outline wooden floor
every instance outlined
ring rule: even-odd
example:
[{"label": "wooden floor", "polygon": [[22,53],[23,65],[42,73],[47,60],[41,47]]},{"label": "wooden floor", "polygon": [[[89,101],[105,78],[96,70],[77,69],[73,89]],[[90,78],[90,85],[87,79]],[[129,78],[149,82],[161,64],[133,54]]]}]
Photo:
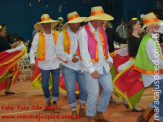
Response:
[{"label": "wooden floor", "polygon": [[[17,94],[8,96],[4,95],[4,91],[0,91],[0,122],[85,122],[87,118],[86,117],[74,120],[72,120],[70,116],[71,114],[71,109],[68,107],[67,103],[67,99],[66,95],[64,95],[60,94],[59,99],[58,105],[61,112],[62,113],[56,114],[52,113],[54,112],[48,111],[43,111],[41,110],[45,105],[43,94],[41,89],[37,89],[31,88],[30,78],[27,73],[26,79],[25,81],[19,80],[21,81],[17,81],[11,88],[11,91],[13,91]],[[104,117],[111,122],[136,122],[136,118],[142,113],[135,112],[131,112],[131,110],[130,109],[126,109],[122,103],[121,99],[114,96],[112,97],[117,101],[117,104],[109,104],[108,109],[106,113],[104,113]],[[139,104],[139,107],[146,109],[149,104],[153,101],[153,93],[151,88],[148,88],[143,95],[143,96]],[[151,122],[153,122],[153,116],[150,121]],[[79,108],[79,103],[77,107]]]}]

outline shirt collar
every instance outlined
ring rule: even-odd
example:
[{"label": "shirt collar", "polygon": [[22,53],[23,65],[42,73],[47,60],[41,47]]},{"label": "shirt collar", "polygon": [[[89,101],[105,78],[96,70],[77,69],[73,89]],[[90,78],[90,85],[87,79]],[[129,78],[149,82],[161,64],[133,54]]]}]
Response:
[{"label": "shirt collar", "polygon": [[66,31],[71,32],[72,32],[69,26],[68,27]]},{"label": "shirt collar", "polygon": [[88,22],[88,24],[90,27],[93,33],[94,31],[95,33],[95,29],[91,23],[92,22]]},{"label": "shirt collar", "polygon": [[[49,35],[44,32],[46,31],[43,31],[43,35]],[[50,34],[54,34],[53,33],[52,29]]]},{"label": "shirt collar", "polygon": [[[152,38],[156,39],[155,37],[159,37],[155,35],[158,35],[158,33],[148,33]],[[158,38],[157,39],[158,39]]]},{"label": "shirt collar", "polygon": [[72,32],[69,26],[68,27],[66,31],[71,33],[72,34],[77,34],[77,31],[76,33]]}]

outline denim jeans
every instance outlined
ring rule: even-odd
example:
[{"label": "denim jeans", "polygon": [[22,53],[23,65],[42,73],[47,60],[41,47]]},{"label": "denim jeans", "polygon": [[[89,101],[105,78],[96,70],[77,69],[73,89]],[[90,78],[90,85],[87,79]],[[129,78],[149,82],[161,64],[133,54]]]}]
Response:
[{"label": "denim jeans", "polygon": [[51,72],[52,78],[52,84],[53,86],[52,91],[53,97],[53,101],[58,101],[59,91],[59,81],[60,73],[60,69],[58,68],[59,69],[49,70],[43,70],[41,69],[42,84],[43,91],[45,99],[46,102],[50,102],[50,98],[49,85],[49,78]]},{"label": "denim jeans", "polygon": [[[153,88],[154,88],[155,92],[154,90],[155,95],[154,93],[155,96],[158,92],[159,90],[160,92],[159,91],[160,94],[159,99],[158,101],[157,97],[153,97],[155,98],[152,104],[148,106],[151,108],[151,107],[156,109],[156,107],[159,107],[159,110],[158,115],[156,112],[155,116],[157,114],[159,118],[160,122],[163,122],[163,79],[159,80],[159,88],[155,86],[158,85],[153,82],[150,86]],[[159,104],[158,102],[159,100]]]},{"label": "denim jeans", "polygon": [[67,91],[68,101],[69,106],[72,107],[76,106],[77,105],[76,100],[76,81],[78,82],[79,88],[80,89],[79,94],[79,100],[80,104],[86,104],[87,98],[86,85],[86,81],[84,75],[81,71],[77,70],[74,70],[63,65],[62,66],[62,72],[64,79],[65,86]]},{"label": "denim jeans", "polygon": [[100,98],[97,108],[97,112],[102,113],[107,111],[108,103],[109,105],[110,98],[112,95],[113,90],[112,81],[111,73],[106,73],[105,69],[103,68],[104,71],[102,75],[101,73],[99,79],[96,79],[92,78],[91,74],[88,72],[84,72],[85,78],[86,78],[87,86],[87,91],[88,95],[87,100],[87,109],[86,114],[88,117],[92,117],[95,116],[96,112],[97,98],[98,100],[99,90],[99,84],[100,84],[102,88],[102,92]]}]

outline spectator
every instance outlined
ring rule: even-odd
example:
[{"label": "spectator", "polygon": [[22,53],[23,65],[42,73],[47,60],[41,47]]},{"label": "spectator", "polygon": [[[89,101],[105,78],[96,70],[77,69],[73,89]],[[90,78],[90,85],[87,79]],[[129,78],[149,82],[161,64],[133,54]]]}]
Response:
[{"label": "spectator", "polygon": [[126,44],[126,39],[123,38],[119,36],[117,32],[113,29],[108,26],[110,26],[108,22],[106,20],[105,25],[106,26],[105,29],[106,27],[105,31],[107,35],[109,48],[109,52],[111,53],[115,51],[114,46],[114,42],[123,43],[121,44]]},{"label": "spectator", "polygon": [[127,38],[127,26],[126,22],[124,18],[121,19],[121,24],[117,27],[116,32],[118,32],[119,36],[125,39]]},{"label": "spectator", "polygon": [[61,32],[63,29],[64,22],[63,24],[64,20],[62,17],[59,17],[58,20],[59,22],[55,28],[57,31]]}]

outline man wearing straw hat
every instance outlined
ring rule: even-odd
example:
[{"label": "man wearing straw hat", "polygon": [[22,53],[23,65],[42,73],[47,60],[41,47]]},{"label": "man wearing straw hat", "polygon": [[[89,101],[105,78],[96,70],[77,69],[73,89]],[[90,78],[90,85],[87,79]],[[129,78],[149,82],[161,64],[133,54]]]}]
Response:
[{"label": "man wearing straw hat", "polygon": [[69,13],[67,16],[68,22],[63,26],[64,28],[64,30],[60,33],[58,38],[56,51],[59,58],[61,60],[62,66],[61,66],[64,79],[65,85],[67,92],[68,103],[69,105],[72,109],[72,116],[74,119],[77,114],[76,105],[77,105],[76,100],[76,81],[78,82],[79,88],[80,89],[79,94],[79,101],[80,105],[79,114],[81,116],[85,116],[85,106],[87,98],[86,85],[86,81],[83,72],[81,72],[81,70],[82,66],[78,56],[77,55],[78,42],[77,37],[77,33],[80,27],[80,23],[84,21],[85,21],[86,18],[84,17],[80,17],[78,13],[76,11]]},{"label": "man wearing straw hat", "polygon": [[[41,70],[42,83],[42,87],[46,103],[45,110],[49,110],[51,105],[49,89],[49,76],[51,72],[52,77],[53,91],[52,89],[53,97],[53,104],[55,107],[58,100],[59,90],[59,78],[60,74],[59,65],[59,61],[57,57],[56,56],[56,51],[55,51],[58,34],[58,32],[56,31],[52,31],[51,27],[52,28],[54,28],[55,25],[57,25],[58,21],[54,20],[52,20],[48,14],[43,14],[41,17],[41,22],[37,22],[34,26],[34,28],[40,32],[35,34],[30,52],[30,61],[32,65],[32,69],[34,69],[35,65],[35,53],[37,53],[38,62],[38,66]],[[55,109],[54,112],[56,112]]]},{"label": "man wearing straw hat", "polygon": [[[146,111],[142,113],[142,115],[137,118],[137,121],[140,122],[148,122],[151,116],[154,114],[154,120],[158,122],[158,121],[163,122],[163,91],[162,93],[163,87],[163,60],[162,53],[159,42],[158,37],[158,32],[161,32],[161,29],[159,25],[161,22],[156,16],[153,12],[152,12],[143,16],[142,20],[144,25],[140,31],[140,33],[144,31],[145,27],[146,29],[146,34],[144,35],[139,47],[139,49],[135,60],[134,69],[140,72],[141,72],[144,86],[145,87],[152,86],[150,87],[154,88],[154,102],[150,105]],[[155,111],[155,115],[154,113]]]},{"label": "man wearing straw hat", "polygon": [[[104,119],[103,112],[106,112],[113,90],[112,83],[112,79],[110,71],[113,62],[108,52],[107,36],[103,27],[105,20],[111,20],[115,19],[111,16],[105,13],[104,12],[103,8],[100,6],[96,7],[92,7],[91,9],[91,13],[90,17],[87,18],[88,24],[84,25],[79,32],[79,39],[80,53],[82,61],[84,65],[84,74],[86,78],[87,83],[86,88],[87,86],[87,95],[88,93],[87,102],[87,109],[86,114],[88,118],[88,121],[94,121],[96,120],[101,121],[108,121]],[[99,93],[99,84],[101,85],[103,90],[102,91],[100,99],[97,108],[97,115],[96,113],[96,109],[97,101]]]}]

